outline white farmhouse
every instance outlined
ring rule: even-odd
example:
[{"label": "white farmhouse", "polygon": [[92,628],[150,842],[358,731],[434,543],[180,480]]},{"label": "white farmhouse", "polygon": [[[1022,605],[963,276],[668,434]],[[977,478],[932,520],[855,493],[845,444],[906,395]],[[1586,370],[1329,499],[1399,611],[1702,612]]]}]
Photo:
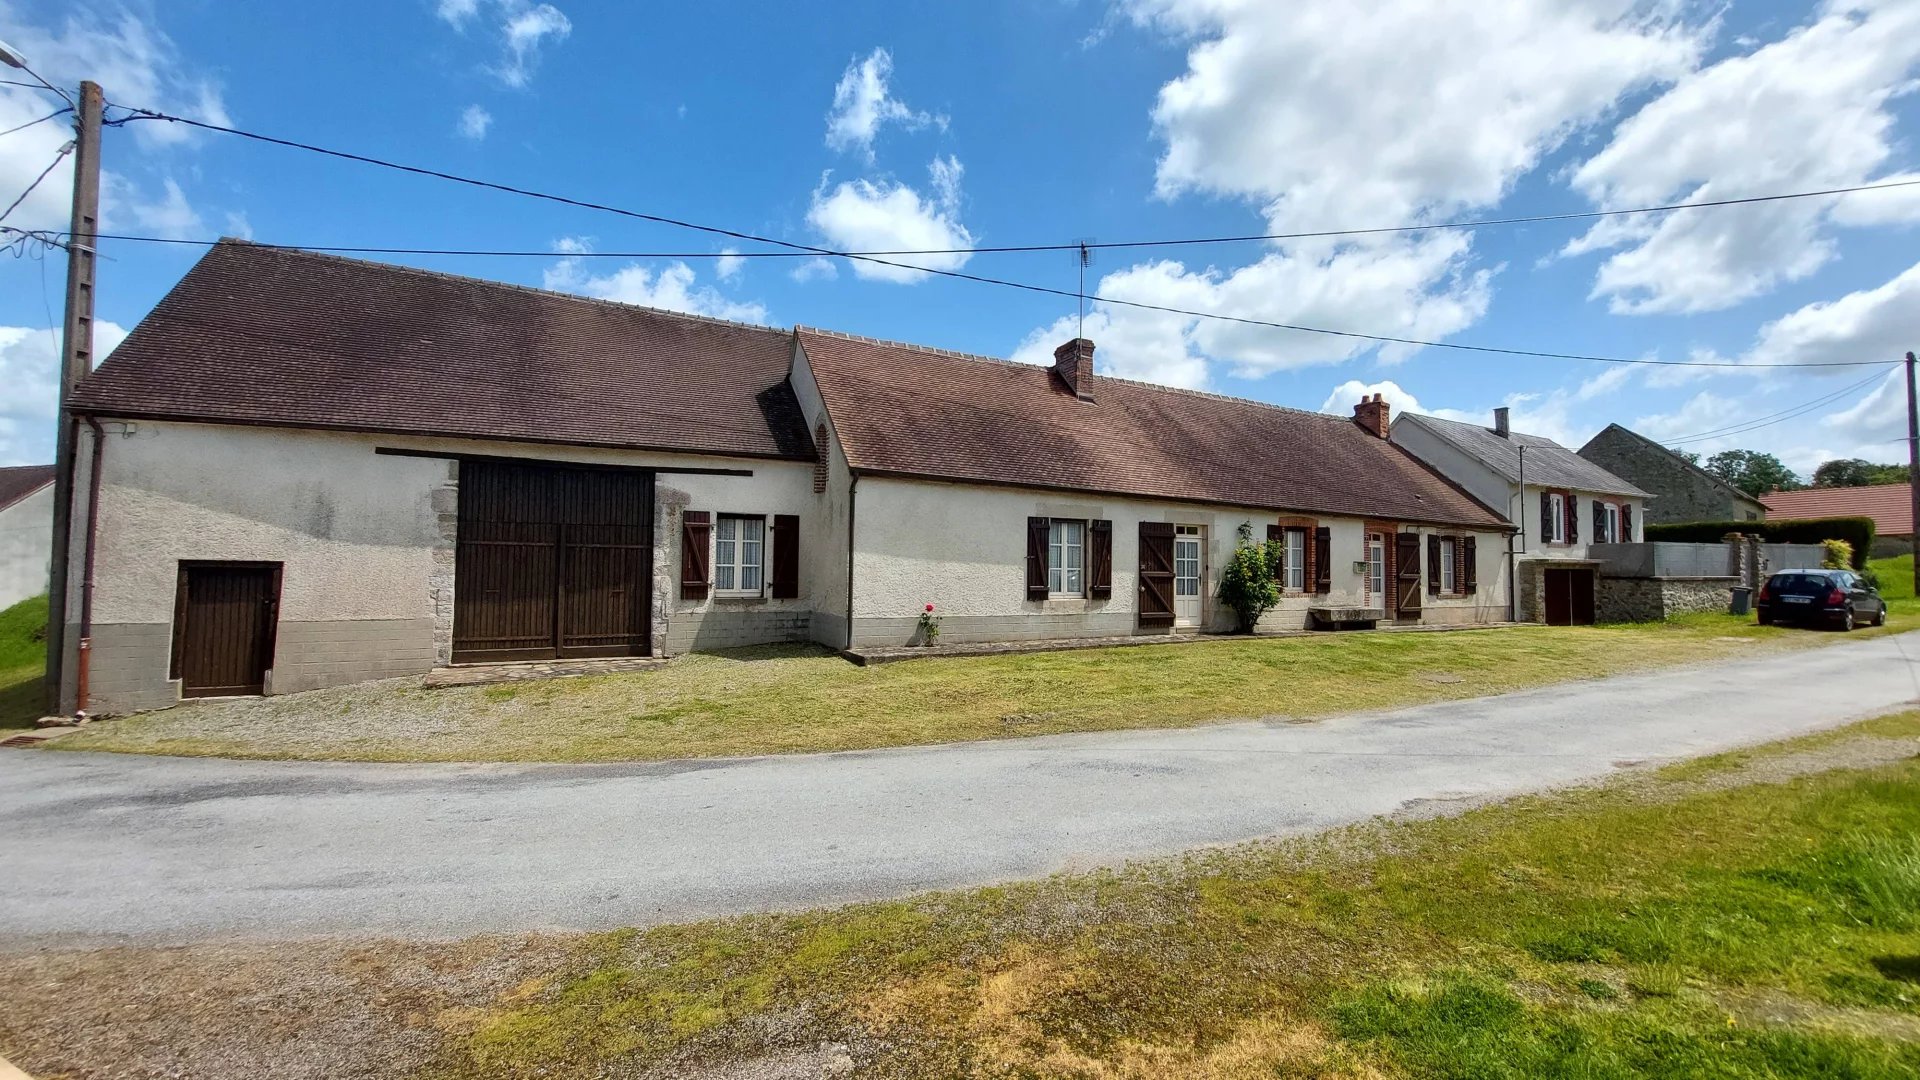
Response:
[{"label": "white farmhouse", "polygon": [[1508,408],[1495,409],[1493,426],[1485,427],[1409,412],[1393,422],[1393,441],[1519,525],[1519,533],[1512,538],[1517,621],[1545,622],[1556,625],[1593,623],[1598,560],[1590,558],[1589,544],[1640,542],[1647,493],[1548,438],[1510,431]]},{"label": "white farmhouse", "polygon": [[743,325],[429,272],[226,241],[211,250],[79,389],[78,501],[100,471],[96,527],[76,528],[72,566],[94,557],[95,595],[74,572],[62,684],[74,708],[78,639],[91,638],[88,710],[99,714],[165,707],[182,697],[287,692],[460,664],[633,656],[794,640],[854,651],[909,644],[925,605],[935,605],[945,643],[1169,634],[1231,628],[1215,594],[1241,525],[1286,550],[1285,598],[1262,626],[1303,628],[1331,618],[1469,624],[1507,618],[1506,520],[1389,441],[1386,403],[1364,401],[1351,419],[1096,376],[1091,341],[1066,342],[1051,369],[815,330]]}]

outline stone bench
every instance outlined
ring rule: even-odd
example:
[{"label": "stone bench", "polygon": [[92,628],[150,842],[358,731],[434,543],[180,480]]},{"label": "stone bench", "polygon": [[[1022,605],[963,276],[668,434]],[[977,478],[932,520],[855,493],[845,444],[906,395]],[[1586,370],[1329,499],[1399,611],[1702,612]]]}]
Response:
[{"label": "stone bench", "polygon": [[1386,618],[1385,610],[1359,607],[1316,607],[1308,609],[1315,629],[1370,628],[1377,622]]}]

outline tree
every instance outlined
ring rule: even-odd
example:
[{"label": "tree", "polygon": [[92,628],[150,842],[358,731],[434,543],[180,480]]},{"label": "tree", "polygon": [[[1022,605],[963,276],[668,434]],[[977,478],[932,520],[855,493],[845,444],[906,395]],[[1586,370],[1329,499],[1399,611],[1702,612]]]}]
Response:
[{"label": "tree", "polygon": [[1903,464],[1875,464],[1856,458],[1831,460],[1820,465],[1813,474],[1813,487],[1852,487],[1908,482],[1909,468]]},{"label": "tree", "polygon": [[1773,491],[1794,490],[1806,485],[1774,455],[1755,451],[1735,449],[1719,452],[1708,458],[1703,467],[1748,495],[1756,498]]}]

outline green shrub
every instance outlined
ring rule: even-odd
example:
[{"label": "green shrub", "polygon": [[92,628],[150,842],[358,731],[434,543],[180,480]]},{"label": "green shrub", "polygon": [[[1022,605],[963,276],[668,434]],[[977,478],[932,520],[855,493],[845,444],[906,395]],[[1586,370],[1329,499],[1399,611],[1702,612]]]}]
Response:
[{"label": "green shrub", "polygon": [[1826,539],[1821,542],[1823,549],[1822,567],[1833,569],[1847,568],[1853,564],[1853,547],[1848,541],[1840,539]]},{"label": "green shrub", "polygon": [[1237,627],[1241,633],[1251,633],[1261,616],[1276,606],[1280,601],[1279,573],[1284,552],[1276,541],[1256,542],[1253,538],[1253,528],[1251,522],[1243,522],[1238,530],[1238,545],[1223,570],[1219,599],[1236,614]]},{"label": "green shrub", "polygon": [[1762,521],[1715,521],[1645,525],[1643,532],[1647,542],[1719,543],[1730,532],[1759,535],[1767,542],[1815,544],[1831,539],[1847,541],[1851,545],[1853,569],[1863,569],[1877,530],[1873,519],[1866,517],[1834,517],[1813,519],[1785,519]]}]

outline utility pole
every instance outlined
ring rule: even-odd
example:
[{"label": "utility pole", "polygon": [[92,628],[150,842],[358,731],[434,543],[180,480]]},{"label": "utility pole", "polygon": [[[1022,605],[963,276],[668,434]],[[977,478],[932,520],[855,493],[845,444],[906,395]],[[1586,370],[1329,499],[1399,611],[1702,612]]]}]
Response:
[{"label": "utility pole", "polygon": [[1916,408],[1916,359],[1914,351],[1908,351],[1905,356],[1908,422],[1910,509],[1910,527],[1915,529],[1912,541],[1914,561],[1913,571],[1915,595],[1920,595],[1920,408]]},{"label": "utility pole", "polygon": [[62,690],[66,660],[67,620],[77,429],[69,410],[70,398],[79,381],[91,371],[93,360],[96,252],[99,209],[101,124],[104,102],[102,89],[96,82],[82,82],[75,112],[76,127],[71,222],[66,243],[68,252],[63,343],[59,369],[52,549],[47,634],[47,711],[54,716],[66,713]]}]

